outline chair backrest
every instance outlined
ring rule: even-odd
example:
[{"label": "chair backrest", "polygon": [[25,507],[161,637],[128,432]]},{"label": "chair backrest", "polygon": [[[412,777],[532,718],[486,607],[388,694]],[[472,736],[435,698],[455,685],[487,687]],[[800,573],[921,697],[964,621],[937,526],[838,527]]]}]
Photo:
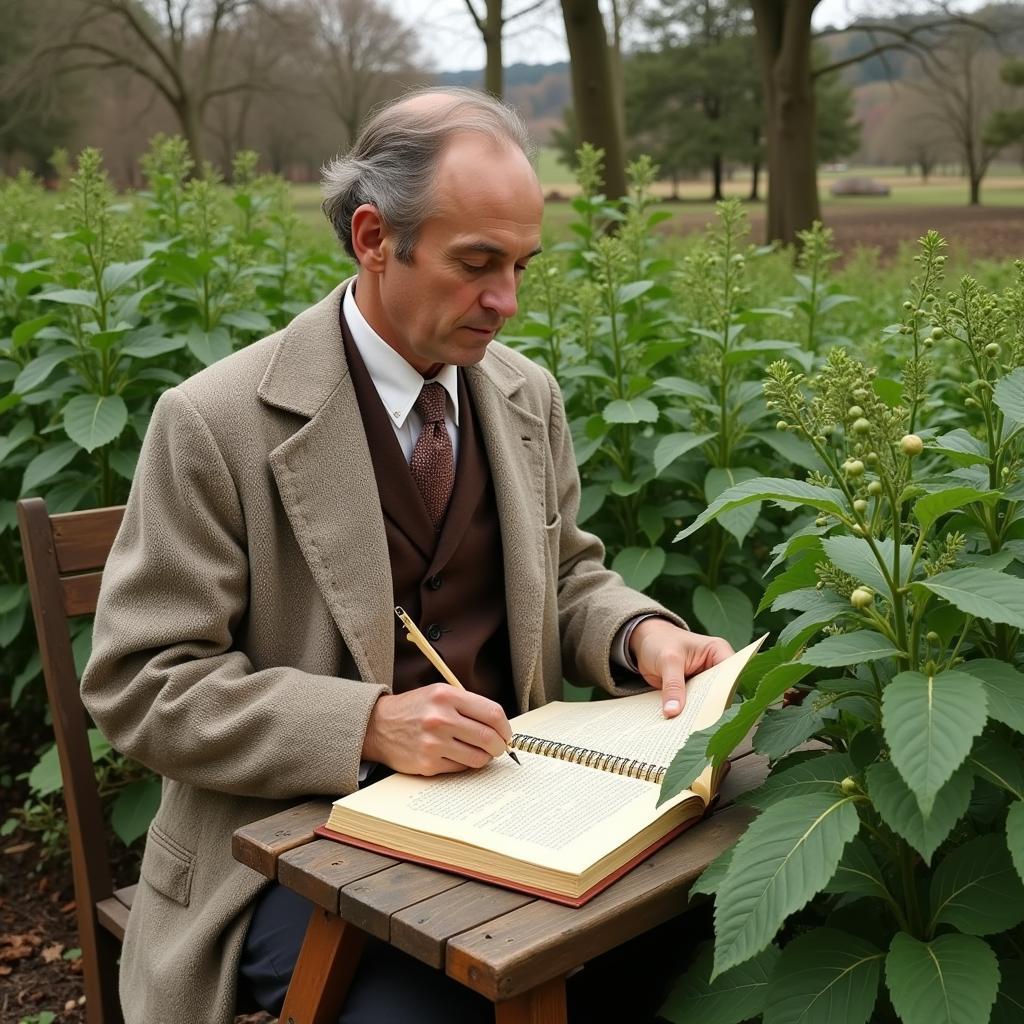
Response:
[{"label": "chair backrest", "polygon": [[124,506],[98,509],[50,516],[43,498],[30,498],[17,501],[17,512],[27,576],[44,677],[59,756],[67,814],[76,900],[80,907],[90,907],[112,895],[113,885],[106,831],[88,740],[88,719],[81,700],[68,623],[69,618],[95,613],[102,570],[123,516]]}]

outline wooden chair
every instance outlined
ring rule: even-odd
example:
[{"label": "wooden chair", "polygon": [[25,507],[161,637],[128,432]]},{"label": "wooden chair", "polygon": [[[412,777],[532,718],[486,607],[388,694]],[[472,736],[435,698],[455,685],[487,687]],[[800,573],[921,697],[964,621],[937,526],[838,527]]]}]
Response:
[{"label": "wooden chair", "polygon": [[88,720],[80,695],[68,623],[71,617],[95,613],[102,570],[123,516],[123,506],[49,516],[44,499],[31,497],[17,502],[17,513],[45,684],[56,737],[66,807],[83,970],[88,1024],[123,1024],[118,995],[118,958],[136,886],[114,890],[104,821],[87,737]]}]

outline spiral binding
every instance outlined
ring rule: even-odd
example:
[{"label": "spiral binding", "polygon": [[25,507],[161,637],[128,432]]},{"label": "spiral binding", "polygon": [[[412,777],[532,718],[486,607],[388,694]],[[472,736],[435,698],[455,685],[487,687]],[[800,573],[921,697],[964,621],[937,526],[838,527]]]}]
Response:
[{"label": "spiral binding", "polygon": [[529,753],[534,753],[591,767],[645,781],[660,783],[667,770],[660,766],[626,757],[607,754],[594,750],[575,746],[557,741],[520,734],[514,734],[511,740],[511,746]]}]

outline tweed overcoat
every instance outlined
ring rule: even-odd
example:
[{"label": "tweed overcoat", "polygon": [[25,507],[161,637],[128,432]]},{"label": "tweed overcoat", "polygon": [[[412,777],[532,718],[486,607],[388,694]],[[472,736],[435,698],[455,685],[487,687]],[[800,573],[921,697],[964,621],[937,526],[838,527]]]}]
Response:
[{"label": "tweed overcoat", "polygon": [[[115,747],[163,776],[162,800],[149,832],[121,960],[121,996],[127,1024],[231,1023],[234,1012],[237,966],[252,904],[266,880],[231,858],[232,830],[315,795],[334,798],[356,789],[363,738],[375,701],[391,687],[394,627],[389,556],[371,459],[338,328],[344,283],[281,331],[228,357],[161,395],[151,419],[121,527],[103,575],[91,658],[81,684],[85,705]],[[559,697],[563,676],[622,694],[642,687],[613,680],[608,656],[615,633],[631,617],[648,611],[675,617],[604,569],[601,542],[575,525],[580,487],[559,390],[549,373],[494,341],[479,364],[466,370],[492,475],[502,535],[512,676],[521,711]]]}]

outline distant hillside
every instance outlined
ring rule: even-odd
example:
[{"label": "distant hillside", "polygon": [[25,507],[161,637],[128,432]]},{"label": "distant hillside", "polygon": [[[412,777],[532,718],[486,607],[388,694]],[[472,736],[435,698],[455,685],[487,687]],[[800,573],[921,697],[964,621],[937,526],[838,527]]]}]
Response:
[{"label": "distant hillside", "polygon": [[[564,109],[572,104],[568,62],[548,65],[531,65],[520,63],[505,68],[506,98],[525,118],[534,139],[542,145],[549,141],[552,128],[562,124]],[[476,71],[447,72],[436,75],[437,84],[481,88],[483,84],[483,69]]]}]

